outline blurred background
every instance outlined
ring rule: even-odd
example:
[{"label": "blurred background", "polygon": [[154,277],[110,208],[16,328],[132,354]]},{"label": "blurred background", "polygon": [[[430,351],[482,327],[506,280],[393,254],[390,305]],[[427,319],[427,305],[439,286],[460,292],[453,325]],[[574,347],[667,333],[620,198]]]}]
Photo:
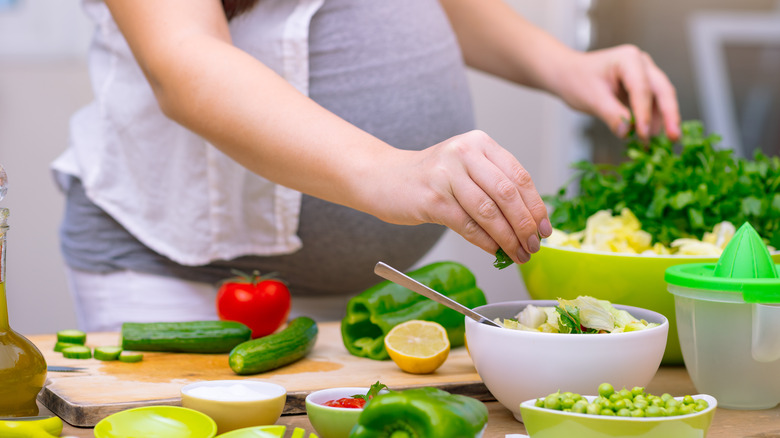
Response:
[{"label": "blurred background", "polygon": [[[50,333],[76,324],[63,270],[57,235],[64,202],[50,175],[49,163],[66,148],[70,115],[91,100],[85,57],[92,29],[82,12],[79,0],[36,1],[30,0],[0,0],[0,161],[9,174],[10,188],[3,205],[11,210],[7,265],[7,291],[11,326],[25,334]],[[732,148],[741,156],[751,156],[757,149],[774,156],[780,153],[780,4],[775,0],[679,0],[671,3],[634,0],[507,0],[522,14],[572,47],[591,50],[627,43],[636,45],[648,52],[677,88],[683,120],[702,119],[706,130],[722,135],[722,146]],[[583,158],[606,163],[623,160],[623,146],[601,122],[572,111],[545,94],[521,88],[473,71],[470,76],[478,126],[515,154],[530,172],[541,194],[554,193],[570,176],[570,164]],[[450,232],[419,264],[442,260],[457,260],[471,268],[491,302],[528,298],[517,268],[499,271],[492,267],[493,257],[465,242],[461,237]]]}]

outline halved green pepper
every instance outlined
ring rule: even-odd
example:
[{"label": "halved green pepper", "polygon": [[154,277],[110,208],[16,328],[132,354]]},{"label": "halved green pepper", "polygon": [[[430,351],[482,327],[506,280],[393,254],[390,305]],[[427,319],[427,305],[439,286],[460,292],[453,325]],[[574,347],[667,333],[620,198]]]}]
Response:
[{"label": "halved green pepper", "polygon": [[394,391],[374,397],[365,407],[351,433],[349,438],[431,438],[435,437],[458,438],[476,438],[488,422],[488,409],[482,402],[470,397],[453,394],[433,387],[424,387],[402,391]]},{"label": "halved green pepper", "polygon": [[[438,322],[446,329],[452,348],[464,345],[465,329],[464,316],[457,312],[390,281],[384,281],[354,297],[348,302],[346,315],[341,324],[342,342],[352,355],[385,361],[389,356],[384,346],[384,336],[396,325],[409,320],[426,320]],[[470,308],[486,304],[486,299],[482,290],[477,287],[474,275],[468,268],[456,262],[445,261],[429,264],[407,274],[412,278]]]}]

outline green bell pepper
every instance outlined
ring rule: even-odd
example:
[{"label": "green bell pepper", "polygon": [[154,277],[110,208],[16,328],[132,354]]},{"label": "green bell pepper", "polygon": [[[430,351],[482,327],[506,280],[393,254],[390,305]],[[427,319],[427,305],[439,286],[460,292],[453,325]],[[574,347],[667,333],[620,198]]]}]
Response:
[{"label": "green bell pepper", "polygon": [[425,387],[401,391],[394,391],[376,396],[367,403],[356,424],[351,431],[350,438],[432,438],[436,437],[459,438],[474,438],[479,436],[488,420],[488,409],[482,402],[470,397],[452,394],[436,388]]},{"label": "green bell pepper", "polygon": [[[465,331],[465,324],[463,315],[438,303],[390,281],[384,281],[354,297],[348,302],[346,314],[341,324],[342,341],[352,355],[385,361],[389,356],[384,346],[384,336],[396,325],[409,320],[426,320],[438,322],[446,329],[452,348],[464,345]],[[446,261],[429,264],[407,274],[412,278],[470,308],[487,304],[484,292],[477,287],[474,275],[467,267],[455,262]]]}]

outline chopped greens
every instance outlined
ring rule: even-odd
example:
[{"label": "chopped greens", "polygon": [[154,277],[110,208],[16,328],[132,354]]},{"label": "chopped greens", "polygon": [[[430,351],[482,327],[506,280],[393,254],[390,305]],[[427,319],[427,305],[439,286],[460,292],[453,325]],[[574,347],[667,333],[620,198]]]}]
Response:
[{"label": "chopped greens", "polygon": [[[654,242],[668,247],[677,239],[698,239],[724,220],[736,225],[749,222],[771,247],[780,248],[780,157],[770,157],[757,150],[752,160],[733,156],[733,150],[715,147],[721,141],[717,134],[706,135],[700,121],[686,121],[681,124],[682,136],[679,144],[674,144],[663,134],[651,138],[649,142],[643,142],[633,131],[629,135],[626,146],[626,161],[616,165],[593,163],[585,160],[574,163],[575,175],[556,194],[542,196],[551,212],[550,220],[554,228],[570,234],[585,229],[588,218],[601,211],[620,212],[628,208],[641,223],[641,230],[650,234]],[[500,270],[512,264],[511,260],[499,249],[494,266]],[[578,192],[570,194],[569,185],[576,182]]]},{"label": "chopped greens", "polygon": [[502,319],[498,318],[494,321],[506,328],[520,330],[553,333],[576,334],[615,333],[636,331],[659,325],[635,318],[629,312],[615,308],[609,301],[596,299],[589,296],[580,296],[572,300],[558,299],[558,306],[552,307],[537,307],[533,305],[528,305],[513,318]]},{"label": "chopped greens", "polygon": [[503,249],[499,248],[495,255],[496,259],[493,263],[494,267],[500,270],[506,268],[514,263],[512,259],[505,253]]},{"label": "chopped greens", "polygon": [[702,124],[697,121],[682,122],[681,144],[677,147],[664,135],[653,137],[647,145],[634,134],[629,137],[626,150],[628,160],[618,165],[593,164],[584,160],[574,164],[579,191],[575,196],[567,197],[567,183],[555,195],[543,197],[552,210],[550,217],[553,227],[569,232],[585,229],[587,218],[601,210],[621,211],[624,207],[630,209],[641,222],[643,230],[649,232],[656,241],[668,246],[673,240],[681,238],[699,238],[723,220],[736,224],[748,222],[774,247],[780,247],[780,157],[769,157],[758,151],[752,160],[733,157],[733,150],[715,148],[721,137],[713,134],[705,136]]}]

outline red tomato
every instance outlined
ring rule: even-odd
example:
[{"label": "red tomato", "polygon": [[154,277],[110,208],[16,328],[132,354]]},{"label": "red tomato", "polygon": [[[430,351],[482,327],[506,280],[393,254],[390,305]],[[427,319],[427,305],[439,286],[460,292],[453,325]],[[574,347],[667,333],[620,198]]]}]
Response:
[{"label": "red tomato", "polygon": [[223,282],[219,288],[216,299],[217,312],[220,319],[240,322],[248,326],[252,331],[252,338],[262,337],[275,332],[287,319],[291,306],[291,299],[289,290],[285,283],[279,280],[260,276],[256,270],[251,276],[243,274],[238,277]]},{"label": "red tomato", "polygon": [[331,400],[324,403],[325,406],[345,408],[351,408],[360,409],[364,408],[366,401],[365,399],[359,398],[346,397],[335,400]]}]

